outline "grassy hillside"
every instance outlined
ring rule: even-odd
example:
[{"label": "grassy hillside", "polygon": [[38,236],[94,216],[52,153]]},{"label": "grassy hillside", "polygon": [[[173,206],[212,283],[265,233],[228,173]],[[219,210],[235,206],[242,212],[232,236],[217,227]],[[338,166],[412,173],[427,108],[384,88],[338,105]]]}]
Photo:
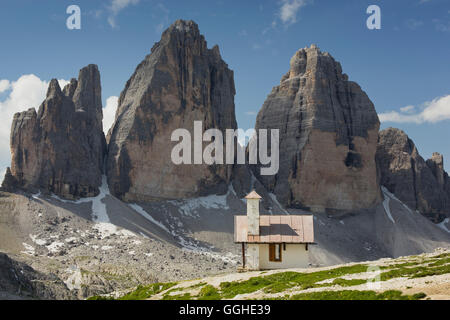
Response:
[{"label": "grassy hillside", "polygon": [[107,296],[96,296],[89,299],[130,299],[134,300],[151,299],[213,300],[226,299],[270,299],[315,300],[325,299],[332,300],[412,300],[436,298],[450,298],[450,255],[448,251],[441,250],[431,254],[403,257],[396,259],[384,259],[372,262],[339,266],[329,268],[299,269],[272,271],[251,272],[223,275],[208,278],[179,282],[151,284],[147,286],[140,286],[124,293]]}]

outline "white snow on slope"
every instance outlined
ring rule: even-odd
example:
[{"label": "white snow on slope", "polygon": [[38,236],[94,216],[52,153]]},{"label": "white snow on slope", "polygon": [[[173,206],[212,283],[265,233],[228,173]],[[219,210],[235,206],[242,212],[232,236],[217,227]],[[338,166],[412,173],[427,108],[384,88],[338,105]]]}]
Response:
[{"label": "white snow on slope", "polygon": [[30,239],[36,244],[40,246],[44,246],[46,243],[46,241],[41,239],[38,239],[36,235],[29,234]]},{"label": "white snow on slope", "polygon": [[26,243],[22,243],[23,247],[24,245],[25,250],[20,252],[22,252],[22,253],[30,255],[34,255],[35,253],[35,248],[32,246]]},{"label": "white snow on slope", "polygon": [[[407,205],[397,198],[394,194],[389,191],[386,187],[382,186],[381,188],[382,188],[383,193],[387,194],[391,199],[395,200],[400,203],[401,203],[404,208],[409,212],[412,214],[414,213]],[[419,213],[418,211],[415,212]]]},{"label": "white snow on slope", "polygon": [[221,209],[228,210],[229,208],[227,201],[228,195],[235,192],[230,184],[228,191],[225,195],[212,195],[190,199],[182,200],[174,200],[169,202],[178,207],[179,210],[183,215],[191,217],[197,217],[196,212],[200,207],[207,209]]},{"label": "white snow on slope", "polygon": [[132,232],[128,230],[124,229],[120,229],[116,226],[111,223],[107,223],[101,222],[100,223],[96,223],[93,228],[97,230],[100,234],[100,238],[103,239],[109,236],[113,235],[117,235],[124,239],[132,237],[136,237],[136,235]]},{"label": "white snow on slope", "polygon": [[[109,223],[110,221],[107,213],[106,204],[102,201],[106,196],[110,194],[106,176],[102,176],[102,184],[99,189],[100,193],[95,197],[79,199],[80,200],[69,200],[63,199],[54,194],[51,195],[51,197],[59,201],[64,203],[77,204],[87,203],[92,202],[92,221],[97,222]],[[36,195],[33,197],[37,199],[40,195],[40,193]]]},{"label": "white snow on slope", "polygon": [[136,204],[129,204],[129,205],[133,210],[137,212],[152,223],[156,225],[165,231],[170,234],[171,233],[169,229],[163,224],[155,219],[143,209],[143,208]]},{"label": "white snow on slope", "polygon": [[393,218],[391,213],[389,203],[390,205],[390,199],[395,197],[383,186],[381,188],[383,192],[384,197],[383,206],[388,217],[392,222],[393,223],[395,224],[395,222]]},{"label": "white snow on slope", "polygon": [[[73,201],[74,200],[66,200],[59,197],[53,194],[51,197],[61,202],[73,204],[92,203],[92,214],[91,212],[92,221],[95,222],[93,229],[95,229],[100,233],[101,239],[113,235],[118,235],[124,238],[134,237],[136,236],[133,232],[123,229],[121,229],[113,224],[111,222],[107,213],[106,202],[105,204],[104,200],[107,196],[111,196],[109,188],[107,182],[107,178],[104,174],[102,177],[102,184],[99,189],[99,193],[96,197],[86,198],[81,199]],[[39,197],[40,194],[35,196]]]},{"label": "white snow on slope", "polygon": [[107,213],[106,205],[102,200],[108,195],[110,195],[109,186],[108,188],[107,180],[106,176],[102,176],[102,184],[100,188],[99,189],[100,192],[98,196],[94,198],[92,198],[92,211],[93,221],[95,222],[104,223],[108,223],[111,221],[110,220]]},{"label": "white snow on slope", "polygon": [[80,289],[81,289],[82,283],[82,274],[80,269],[76,267],[75,271],[70,268],[69,267],[66,271],[70,273],[71,275],[66,279],[68,280],[64,281],[69,290]]},{"label": "white snow on slope", "polygon": [[64,243],[62,242],[56,241],[47,246],[46,247],[50,252],[55,253],[59,251],[63,246],[64,248]]},{"label": "white snow on slope", "polygon": [[250,190],[254,190],[255,187],[255,183],[257,180],[253,173],[253,171],[250,171],[251,175],[251,183]]},{"label": "white snow on slope", "polygon": [[272,193],[269,193],[269,195],[273,202],[281,209],[284,214],[289,215],[289,214],[284,208],[278,201],[276,195]]},{"label": "white snow on slope", "polygon": [[445,220],[438,224],[437,225],[438,227],[447,232],[450,233],[450,231],[446,225],[450,222],[450,218],[446,218]]}]

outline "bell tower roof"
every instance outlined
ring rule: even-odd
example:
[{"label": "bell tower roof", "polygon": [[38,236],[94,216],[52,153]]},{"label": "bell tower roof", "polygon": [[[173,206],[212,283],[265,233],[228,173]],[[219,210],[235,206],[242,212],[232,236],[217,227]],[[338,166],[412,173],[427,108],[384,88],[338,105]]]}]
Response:
[{"label": "bell tower roof", "polygon": [[245,198],[246,199],[261,199],[262,197],[257,193],[255,193],[257,192],[253,190],[253,191],[248,194]]}]

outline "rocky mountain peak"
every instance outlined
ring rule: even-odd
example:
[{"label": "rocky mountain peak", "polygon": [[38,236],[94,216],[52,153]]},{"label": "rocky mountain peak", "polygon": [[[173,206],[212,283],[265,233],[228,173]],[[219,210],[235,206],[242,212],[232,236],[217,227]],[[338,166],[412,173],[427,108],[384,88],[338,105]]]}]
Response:
[{"label": "rocky mountain peak", "polygon": [[73,98],[73,96],[78,85],[78,83],[77,79],[73,78],[72,78],[70,82],[64,87],[63,92],[64,94],[70,98]]},{"label": "rocky mountain peak", "polygon": [[102,180],[103,164],[106,151],[106,142],[103,134],[100,77],[97,66],[91,65],[81,69],[78,80],[73,79],[62,91],[56,78],[50,81],[46,98],[39,108],[38,113],[33,109],[15,114],[11,130],[11,142],[12,158],[11,169],[7,173],[8,179],[5,179],[5,188],[11,189],[17,187],[32,191],[41,191],[45,193],[54,193],[65,198],[71,199],[96,195]]},{"label": "rocky mountain peak", "polygon": [[59,85],[59,83],[57,79],[52,79],[49,84],[46,96],[47,98],[51,98],[56,96],[60,96],[63,95],[63,94]]},{"label": "rocky mountain peak", "polygon": [[450,180],[443,167],[443,157],[438,153],[434,153],[431,159],[425,161],[419,153],[413,141],[409,138],[407,134],[401,130],[393,128],[389,128],[384,130],[380,131],[376,157],[380,175],[380,184],[385,187],[413,210],[417,210],[435,222],[439,222],[449,216],[450,208]]},{"label": "rocky mountain peak", "polygon": [[194,53],[202,53],[208,50],[207,48],[207,44],[204,37],[200,32],[198,25],[194,21],[188,20],[177,20],[167,29],[162,33],[161,40],[154,45],[151,50],[152,53],[159,48],[162,48],[168,46],[173,49],[176,48],[187,47]]},{"label": "rocky mountain peak", "polygon": [[211,128],[224,129],[233,129],[237,127],[235,116],[234,101],[235,90],[233,73],[221,58],[218,46],[208,50],[204,37],[200,34],[197,24],[192,21],[178,20],[163,33],[160,41],[152,47],[152,52],[138,66],[126,85],[120,96],[116,119],[109,134],[109,149],[107,165],[108,179],[111,192],[116,196],[127,201],[142,201],[172,198],[187,198],[210,193],[225,193],[231,176],[231,167],[226,165],[175,165],[171,159],[171,149],[176,143],[171,142],[171,135],[174,130],[181,128],[193,133],[194,121],[202,121],[203,130]]},{"label": "rocky mountain peak", "polygon": [[90,64],[80,70],[76,88],[73,95],[73,100],[75,104],[76,110],[90,111],[95,112],[101,111],[102,104],[101,101],[101,92],[100,75],[97,65]]},{"label": "rocky mountain peak", "polygon": [[298,50],[290,60],[290,69],[282,78],[279,86],[273,88],[257,117],[256,129],[280,129],[280,169],[278,175],[272,176],[260,177],[266,187],[275,193],[282,203],[289,206],[307,208],[320,211],[329,210],[350,210],[369,207],[379,202],[381,198],[376,176],[375,155],[379,125],[379,121],[373,104],[362,89],[354,82],[348,81],[348,77],[342,73],[341,65],[330,54],[322,52],[316,45]]},{"label": "rocky mountain peak", "polygon": [[290,69],[282,81],[299,77],[306,76],[311,73],[318,77],[327,77],[338,80],[341,79],[346,81],[348,78],[346,74],[342,74],[342,68],[339,62],[335,61],[333,57],[327,52],[322,52],[315,44],[298,50],[293,56],[290,61]]},{"label": "rocky mountain peak", "polygon": [[200,31],[198,25],[194,21],[190,20],[186,20],[178,19],[163,33],[163,38],[166,33],[180,32],[184,33],[188,33],[196,35],[200,35]]}]

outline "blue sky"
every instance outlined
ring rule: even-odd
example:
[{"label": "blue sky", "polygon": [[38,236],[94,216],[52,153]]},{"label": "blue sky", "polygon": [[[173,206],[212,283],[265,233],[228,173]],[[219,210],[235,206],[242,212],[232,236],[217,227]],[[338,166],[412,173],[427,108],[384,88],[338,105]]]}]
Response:
[{"label": "blue sky", "polygon": [[[401,128],[414,140],[424,158],[430,157],[433,151],[440,151],[446,159],[446,169],[450,170],[450,79],[450,0],[341,0],[326,0],[206,1],[202,0],[176,1],[137,0],[75,1],[56,0],[52,1],[5,0],[0,3],[0,108],[9,110],[0,114],[4,137],[9,130],[11,112],[38,106],[46,85],[51,78],[68,80],[77,75],[80,68],[90,63],[96,63],[101,71],[104,107],[108,98],[118,96],[137,65],[160,38],[161,32],[177,19],[191,19],[197,22],[210,47],[218,43],[223,58],[234,71],[236,87],[236,113],[239,126],[244,129],[252,128],[258,111],[272,88],[288,70],[290,58],[297,50],[313,43],[332,54],[341,64],[351,80],[358,82],[374,103],[382,121],[382,128],[390,126]],[[66,8],[71,4],[79,5],[82,15],[81,30],[67,30],[66,25]],[[381,30],[368,30],[366,26],[366,8],[374,3],[381,8]],[[8,142],[0,142],[0,168],[7,164]],[[23,86],[21,92],[17,87],[22,83],[34,83],[33,87]],[[23,95],[36,89],[32,99]],[[36,78],[21,78],[33,74]],[[109,100],[113,106],[114,99]],[[17,92],[12,96],[15,87]]]}]

